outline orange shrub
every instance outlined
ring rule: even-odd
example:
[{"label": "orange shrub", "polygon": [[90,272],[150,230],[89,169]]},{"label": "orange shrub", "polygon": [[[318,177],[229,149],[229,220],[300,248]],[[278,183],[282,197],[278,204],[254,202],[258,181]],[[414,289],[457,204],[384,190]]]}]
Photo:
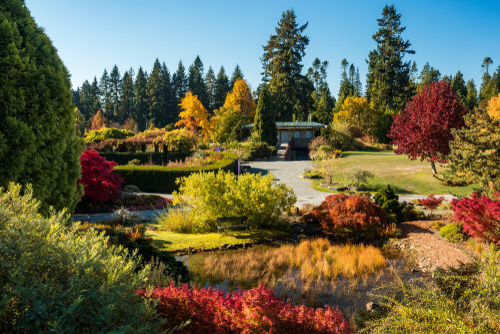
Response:
[{"label": "orange shrub", "polygon": [[319,206],[315,208],[311,214],[313,220],[319,222],[325,231],[333,233],[340,237],[348,239],[371,239],[382,235],[388,226],[385,212],[381,207],[373,203],[367,198],[356,196],[348,196],[344,194],[329,195]]}]

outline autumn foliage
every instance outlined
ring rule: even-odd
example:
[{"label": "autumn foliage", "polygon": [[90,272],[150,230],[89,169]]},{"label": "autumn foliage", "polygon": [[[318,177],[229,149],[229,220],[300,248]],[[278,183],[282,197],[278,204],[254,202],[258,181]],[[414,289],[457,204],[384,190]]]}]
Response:
[{"label": "autumn foliage", "polygon": [[445,156],[449,154],[450,150],[449,142],[453,139],[451,129],[461,129],[464,125],[464,117],[466,110],[459,98],[455,96],[452,90],[452,86],[446,81],[441,81],[423,87],[422,89],[413,99],[400,114],[394,117],[394,122],[388,135],[397,147],[394,151],[397,154],[406,154],[413,160],[420,156],[422,162],[425,159],[432,162],[446,162]]},{"label": "autumn foliage", "polygon": [[106,123],[106,120],[101,110],[97,110],[99,111],[91,118],[91,130],[100,130],[104,128]]},{"label": "autumn foliage", "polygon": [[120,192],[122,183],[125,181],[115,173],[113,168],[117,163],[109,161],[102,157],[96,152],[91,150],[86,150],[82,155],[80,159],[80,163],[82,170],[82,176],[78,183],[84,185],[84,194],[83,199],[87,198],[95,201],[104,202],[116,199]]},{"label": "autumn foliage", "polygon": [[377,236],[384,231],[387,226],[387,221],[386,214],[380,206],[374,204],[367,198],[356,196],[349,196],[344,194],[328,195],[321,204],[312,211],[311,215],[314,220],[320,223],[324,230],[336,234],[341,237],[351,238],[356,237],[372,238]]},{"label": "autumn foliage", "polygon": [[253,99],[250,88],[248,86],[245,80],[239,78],[235,83],[232,92],[228,93],[223,107],[225,108],[232,107],[240,112],[249,119],[253,119],[255,115],[256,105]]},{"label": "autumn foliage", "polygon": [[442,196],[438,198],[437,198],[433,195],[429,195],[427,198],[423,199],[419,199],[417,200],[419,204],[423,206],[432,212],[434,210],[443,202],[445,198]]},{"label": "autumn foliage", "polygon": [[497,94],[499,95],[495,97],[495,96],[491,98],[488,102],[487,111],[491,118],[496,119],[500,119],[500,94]]},{"label": "autumn foliage", "polygon": [[177,326],[190,320],[191,322],[178,332],[191,334],[204,333],[218,334],[261,333],[303,333],[342,334],[352,333],[348,323],[337,308],[329,307],[315,309],[304,306],[292,306],[289,302],[285,303],[275,295],[273,291],[263,286],[247,290],[240,290],[233,292],[227,292],[210,287],[200,289],[195,286],[191,288],[186,284],[181,287],[176,287],[173,283],[167,287],[158,287],[149,295],[146,290],[141,289],[136,293],[144,298],[153,298],[158,299],[157,312],[163,317],[169,319],[165,329]]},{"label": "autumn foliage", "polygon": [[470,198],[463,198],[459,200],[455,199],[451,200],[451,206],[454,213],[454,218],[463,223],[463,231],[469,235],[480,239],[500,245],[500,193],[496,193],[492,199],[486,196],[482,196],[480,197],[474,192]]},{"label": "autumn foliage", "polygon": [[194,134],[198,134],[200,131],[207,139],[211,131],[212,125],[209,119],[209,114],[196,95],[194,95],[189,91],[186,95],[181,101],[179,105],[182,109],[179,115],[180,119],[175,125],[176,127],[183,126]]},{"label": "autumn foliage", "polygon": [[358,136],[367,133],[371,133],[374,131],[378,115],[372,104],[368,102],[367,98],[348,96],[345,100],[342,106],[342,110],[334,116],[334,122],[347,122],[351,131],[353,131]]}]

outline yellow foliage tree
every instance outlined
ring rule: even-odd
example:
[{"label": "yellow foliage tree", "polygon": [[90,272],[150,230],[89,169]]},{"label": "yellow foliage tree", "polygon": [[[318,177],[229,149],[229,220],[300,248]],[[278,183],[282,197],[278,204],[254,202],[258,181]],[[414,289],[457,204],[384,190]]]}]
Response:
[{"label": "yellow foliage tree", "polygon": [[491,98],[488,102],[487,110],[490,117],[496,119],[500,119],[500,93],[499,95],[495,97],[495,96]]},{"label": "yellow foliage tree", "polygon": [[198,100],[198,96],[194,95],[189,91],[186,95],[181,101],[179,105],[182,109],[179,115],[180,120],[174,125],[178,127],[184,126],[187,130],[188,129],[194,134],[200,133],[207,139],[212,130],[211,130],[213,125],[209,118],[209,114],[207,110],[203,107],[202,103]]},{"label": "yellow foliage tree", "polygon": [[223,107],[226,108],[232,107],[234,110],[238,110],[245,116],[249,119],[253,120],[254,116],[255,116],[256,106],[252,96],[251,91],[247,84],[245,80],[239,78],[235,83],[232,91],[227,96]]},{"label": "yellow foliage tree", "polygon": [[335,115],[334,122],[345,122],[349,124],[350,128],[356,130],[362,134],[368,133],[372,133],[375,128],[378,116],[378,114],[373,107],[373,104],[369,103],[367,99],[362,97],[354,97],[350,96],[345,99],[341,111]]}]

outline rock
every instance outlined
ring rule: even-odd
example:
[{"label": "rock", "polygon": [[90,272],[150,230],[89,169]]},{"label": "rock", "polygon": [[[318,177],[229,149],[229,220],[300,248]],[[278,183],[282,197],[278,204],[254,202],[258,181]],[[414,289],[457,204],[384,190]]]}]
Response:
[{"label": "rock", "polygon": [[370,302],[366,304],[366,308],[368,312],[380,307],[380,305],[372,302]]}]

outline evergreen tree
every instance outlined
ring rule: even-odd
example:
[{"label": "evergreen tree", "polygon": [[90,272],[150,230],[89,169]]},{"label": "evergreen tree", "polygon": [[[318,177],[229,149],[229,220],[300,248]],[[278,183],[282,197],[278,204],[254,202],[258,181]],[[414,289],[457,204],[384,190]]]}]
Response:
[{"label": "evergreen tree", "polygon": [[390,109],[394,107],[400,108],[404,108],[409,97],[413,96],[413,92],[410,85],[410,61],[403,63],[403,58],[406,53],[412,54],[416,53],[408,48],[412,45],[409,41],[404,41],[401,35],[406,28],[401,26],[400,18],[402,14],[397,14],[395,7],[394,5],[384,7],[381,19],[377,20],[380,28],[373,38],[377,44],[377,48],[370,52],[368,62],[367,87],[367,94],[377,107],[386,106]]},{"label": "evergreen tree", "polygon": [[135,82],[135,109],[136,113],[135,118],[138,125],[140,131],[146,130],[146,123],[150,121],[148,117],[149,117],[149,108],[147,90],[147,75],[140,66]]},{"label": "evergreen tree", "polygon": [[410,77],[413,83],[415,84],[417,83],[418,75],[418,69],[415,61],[414,60],[411,68],[410,71]]},{"label": "evergreen tree", "polygon": [[161,71],[161,108],[162,110],[160,120],[162,126],[173,123],[177,121],[176,106],[174,100],[171,78],[170,73],[164,62]]},{"label": "evergreen tree", "polygon": [[327,86],[326,89],[322,92],[320,100],[315,104],[315,109],[312,113],[311,118],[312,121],[318,122],[322,124],[328,125],[332,122],[333,118],[333,110],[335,106],[335,99],[331,95],[330,91]]},{"label": "evergreen tree", "polygon": [[221,68],[219,72],[216,80],[215,95],[215,100],[214,109],[219,109],[224,105],[227,94],[230,90],[229,84],[229,80],[225,72],[225,70],[223,66],[221,66]]},{"label": "evergreen tree", "polygon": [[419,77],[420,80],[419,87],[426,86],[439,81],[441,80],[441,74],[439,70],[435,69],[429,65],[428,61],[424,66]]},{"label": "evergreen tree", "polygon": [[107,70],[105,69],[99,83],[99,90],[101,98],[102,109],[104,113],[109,118],[112,113],[111,94],[109,78]]},{"label": "evergreen tree", "polygon": [[80,107],[79,109],[81,113],[84,117],[85,119],[89,119],[92,114],[92,95],[91,86],[87,79],[83,84],[81,89],[80,92]]},{"label": "evergreen tree", "polygon": [[339,91],[338,95],[339,97],[336,104],[335,112],[339,112],[341,109],[344,101],[347,97],[355,95],[355,88],[349,79],[348,69],[349,63],[347,59],[343,59],[341,63],[341,79]]},{"label": "evergreen tree", "polygon": [[207,104],[206,109],[210,112],[212,113],[215,108],[216,100],[216,80],[214,72],[211,66],[210,66],[205,77],[205,84],[207,95]]},{"label": "evergreen tree", "polygon": [[98,109],[99,110],[100,110],[102,106],[101,105],[100,94],[99,85],[96,76],[94,76],[94,79],[91,86],[91,99],[92,103],[91,108],[91,116],[96,114]]},{"label": "evergreen tree", "polygon": [[349,68],[348,78],[350,85],[352,87],[353,95],[355,91],[355,86],[356,70],[354,64],[351,64]]},{"label": "evergreen tree", "polygon": [[481,98],[481,102],[482,102],[481,106],[485,106],[488,101],[493,97],[498,95],[500,92],[500,66],[498,66],[497,70],[494,72],[491,78],[484,87],[482,92]]},{"label": "evergreen tree", "polygon": [[359,71],[359,67],[357,67],[356,72],[356,76],[354,84],[355,95],[358,97],[362,96],[362,89],[363,91],[362,83],[360,77]]},{"label": "evergreen tree", "polygon": [[116,64],[115,64],[109,76],[109,84],[111,104],[112,112],[107,115],[108,119],[115,122],[122,122],[126,119],[120,115],[120,99],[122,88],[122,80],[121,75],[118,68]]},{"label": "evergreen tree", "polygon": [[296,16],[293,9],[284,12],[274,35],[271,35],[267,45],[263,46],[264,52],[263,56],[261,60],[266,66],[266,70],[270,77],[269,87],[268,88],[271,95],[277,119],[287,121],[291,121],[294,113],[298,119],[300,116],[295,113],[305,109],[301,104],[309,103],[310,95],[310,91],[302,91],[303,87],[308,87],[309,80],[303,78],[301,73],[303,65],[301,63],[302,59],[305,55],[305,49],[309,42],[309,38],[302,33],[307,27],[308,23],[301,26],[296,22]]},{"label": "evergreen tree", "polygon": [[51,41],[42,28],[37,25],[23,1],[15,0],[2,0],[0,4],[0,64],[0,89],[1,95],[0,106],[0,187],[7,189],[10,182],[33,186],[34,198],[41,202],[40,213],[47,215],[51,205],[55,211],[67,208],[67,213],[72,214],[76,205],[83,194],[83,188],[77,184],[81,174],[79,160],[84,147],[83,141],[77,137],[75,129],[75,107],[72,102],[71,85],[70,76]]},{"label": "evergreen tree", "polygon": [[312,67],[309,68],[307,74],[308,79],[314,84],[314,88],[318,99],[322,98],[321,97],[321,92],[327,88],[326,78],[327,76],[327,69],[329,65],[328,61],[321,62],[317,57],[313,62]]},{"label": "evergreen tree", "polygon": [[76,90],[71,89],[72,98],[72,102],[75,106],[75,107],[79,109],[79,110],[82,109],[82,105],[80,101],[80,89],[78,86]]},{"label": "evergreen tree", "polygon": [[182,61],[179,61],[177,72],[173,74],[172,80],[172,84],[174,92],[176,108],[176,114],[178,115],[181,110],[179,105],[181,101],[185,96],[188,90],[188,85],[187,78],[185,72],[185,68],[182,63]]},{"label": "evergreen tree", "polygon": [[161,106],[161,76],[160,78],[161,66],[158,57],[154,64],[153,69],[151,73],[148,78],[147,85],[147,92],[149,112],[147,117],[150,122],[154,122],[157,127],[165,126],[167,124],[160,124],[158,123],[161,116],[162,109]]},{"label": "evergreen tree", "polygon": [[484,95],[485,95],[485,89],[491,79],[491,77],[488,72],[485,71],[482,78],[482,82],[480,87],[479,98],[480,101],[487,101],[487,100]]},{"label": "evergreen tree", "polygon": [[230,89],[231,91],[234,87],[235,82],[239,79],[244,79],[244,76],[242,71],[238,64],[237,64],[232,74],[230,82]]},{"label": "evergreen tree", "polygon": [[125,120],[131,117],[135,117],[135,109],[134,111],[135,101],[134,79],[128,71],[125,71],[123,78],[123,83],[120,106],[121,104],[121,115]]},{"label": "evergreen tree", "polygon": [[462,74],[459,70],[451,82],[453,91],[466,105],[467,96],[468,92],[467,87]]},{"label": "evergreen tree", "polygon": [[493,59],[492,61],[491,57],[486,57],[483,61],[482,65],[480,66],[484,69],[485,73],[489,75],[489,66],[493,64]]},{"label": "evergreen tree", "polygon": [[259,103],[257,107],[255,116],[254,121],[254,131],[260,136],[261,140],[265,142],[269,145],[273,146],[277,144],[277,140],[278,134],[276,125],[275,120],[275,116],[273,111],[271,97],[268,89],[266,85],[261,91],[259,98]]},{"label": "evergreen tree", "polygon": [[198,96],[199,101],[201,102],[204,107],[207,105],[207,91],[203,77],[204,73],[204,67],[202,62],[199,56],[197,56],[193,64],[189,67],[188,86],[188,90],[192,92],[193,94]]},{"label": "evergreen tree", "polygon": [[467,97],[465,103],[468,110],[472,110],[476,107],[478,106],[478,95],[476,87],[473,79],[472,79],[467,82]]}]

